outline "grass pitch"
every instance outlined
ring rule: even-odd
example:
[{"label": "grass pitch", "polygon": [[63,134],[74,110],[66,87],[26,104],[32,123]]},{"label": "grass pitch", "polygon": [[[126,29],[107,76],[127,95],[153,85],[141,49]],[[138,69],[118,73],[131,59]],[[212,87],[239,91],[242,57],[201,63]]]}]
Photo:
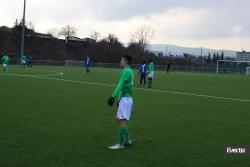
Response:
[{"label": "grass pitch", "polygon": [[94,167],[123,166],[174,167],[229,167],[233,166],[242,167],[250,166],[250,155],[240,156],[229,156],[224,154],[225,146],[244,145],[250,145],[250,77],[193,73],[172,73],[168,76],[166,73],[157,71],[153,83],[153,90],[136,89],[139,80],[136,74],[134,96],[134,108],[129,126],[130,134],[134,144],[124,150],[116,151],[108,150],[107,147],[117,142],[118,129],[115,117],[116,107],[108,107],[105,102],[115,88],[111,85],[117,84],[121,69],[112,69],[92,68],[90,76],[85,76],[85,68],[47,67],[39,66],[29,70],[23,70],[15,66],[9,66],[9,74],[0,73],[0,166],[29,167],[77,167],[84,166]]}]

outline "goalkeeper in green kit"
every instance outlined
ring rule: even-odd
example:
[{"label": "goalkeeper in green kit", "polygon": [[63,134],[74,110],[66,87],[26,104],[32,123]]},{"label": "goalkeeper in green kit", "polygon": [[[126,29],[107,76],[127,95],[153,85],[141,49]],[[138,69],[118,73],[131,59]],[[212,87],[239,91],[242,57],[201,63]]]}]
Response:
[{"label": "goalkeeper in green kit", "polygon": [[20,67],[21,69],[22,65],[24,70],[26,68],[27,58],[26,54],[24,52],[21,57],[21,61]]},{"label": "goalkeeper in green kit", "polygon": [[127,122],[130,118],[133,106],[133,101],[132,97],[133,93],[133,87],[134,75],[133,71],[129,66],[132,60],[132,58],[128,55],[124,55],[121,60],[121,67],[124,67],[123,68],[119,82],[111,97],[108,100],[108,105],[112,106],[114,103],[116,98],[117,100],[117,107],[118,105],[117,114],[117,121],[119,125],[119,143],[109,147],[109,149],[115,150],[120,149],[124,149],[124,145],[131,145],[132,141],[130,140],[128,131]]},{"label": "goalkeeper in green kit", "polygon": [[152,84],[154,75],[154,70],[155,66],[152,59],[150,57],[149,64],[149,68],[148,79],[148,83],[147,87],[150,88],[152,88]]},{"label": "goalkeeper in green kit", "polygon": [[4,53],[2,58],[3,68],[3,72],[8,72],[8,68],[9,58],[7,54],[5,53]]}]

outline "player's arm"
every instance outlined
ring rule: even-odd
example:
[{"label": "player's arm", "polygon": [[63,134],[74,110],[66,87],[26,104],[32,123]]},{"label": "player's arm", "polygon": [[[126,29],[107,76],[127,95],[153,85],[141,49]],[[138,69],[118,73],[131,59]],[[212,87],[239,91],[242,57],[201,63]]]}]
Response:
[{"label": "player's arm", "polygon": [[152,70],[152,64],[149,64],[149,70],[148,75]]},{"label": "player's arm", "polygon": [[138,73],[139,74],[141,74],[142,68],[142,66],[140,66]]},{"label": "player's arm", "polygon": [[118,100],[120,97],[119,96],[121,96],[121,93],[123,92],[121,92],[125,82],[126,81],[128,77],[126,73],[127,72],[123,72],[121,77],[117,85],[117,86],[112,95],[112,97],[116,98],[118,96]]},{"label": "player's arm", "polygon": [[120,99],[120,98],[122,94],[122,91],[121,91],[125,82],[127,77],[125,76],[127,75],[123,73],[125,72],[123,72],[118,84],[117,84],[116,88],[112,94],[113,95],[109,98],[108,102],[108,105],[112,106],[115,101],[116,97],[119,97],[116,99]]}]

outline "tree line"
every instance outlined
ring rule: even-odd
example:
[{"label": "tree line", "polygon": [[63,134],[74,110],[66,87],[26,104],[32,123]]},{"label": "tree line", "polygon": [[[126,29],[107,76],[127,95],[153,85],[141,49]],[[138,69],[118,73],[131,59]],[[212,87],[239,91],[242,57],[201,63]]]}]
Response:
[{"label": "tree line", "polygon": [[[147,50],[147,45],[149,44],[154,32],[149,26],[144,25],[137,28],[131,35],[129,43],[125,46],[116,35],[111,33],[101,38],[100,33],[96,32],[90,33],[90,38],[94,39],[91,41],[66,40],[71,36],[75,36],[77,29],[69,25],[62,27],[59,31],[53,28],[48,30],[47,34],[43,34],[35,32],[34,24],[30,23],[25,25],[26,34],[25,41],[25,53],[32,56],[34,60],[55,60],[59,61],[70,60],[84,60],[86,56],[89,56],[93,62],[108,63],[119,63],[121,55],[128,54],[132,56],[134,64],[139,64],[144,60],[148,61],[151,57],[155,63],[159,65],[166,65],[169,61],[172,65],[179,66],[214,66],[219,59],[224,59],[224,53],[213,53],[213,55],[209,54],[206,56],[196,56],[183,54],[179,56],[174,55],[166,56],[157,56]],[[5,52],[9,53],[12,60],[19,59],[21,36],[22,24],[16,20],[14,26],[8,29],[0,28],[0,52]],[[59,39],[58,36],[63,36],[65,39]]]}]

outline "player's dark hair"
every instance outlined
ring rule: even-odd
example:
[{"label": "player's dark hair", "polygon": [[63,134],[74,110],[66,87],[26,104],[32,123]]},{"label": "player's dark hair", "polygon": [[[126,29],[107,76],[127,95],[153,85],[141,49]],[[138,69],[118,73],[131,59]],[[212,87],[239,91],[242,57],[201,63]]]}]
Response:
[{"label": "player's dark hair", "polygon": [[152,62],[153,61],[151,57],[149,60],[149,62]]},{"label": "player's dark hair", "polygon": [[145,62],[147,61],[143,60],[143,64],[147,63]]},{"label": "player's dark hair", "polygon": [[132,57],[129,55],[126,55],[122,56],[127,62],[129,65],[130,65],[132,61]]}]

